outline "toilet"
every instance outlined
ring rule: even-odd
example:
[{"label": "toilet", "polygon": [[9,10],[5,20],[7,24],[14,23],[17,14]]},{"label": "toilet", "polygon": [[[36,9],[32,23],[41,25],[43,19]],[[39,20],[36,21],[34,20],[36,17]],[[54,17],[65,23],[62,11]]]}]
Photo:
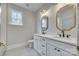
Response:
[{"label": "toilet", "polygon": [[28,40],[28,47],[33,48],[33,44],[34,40]]}]

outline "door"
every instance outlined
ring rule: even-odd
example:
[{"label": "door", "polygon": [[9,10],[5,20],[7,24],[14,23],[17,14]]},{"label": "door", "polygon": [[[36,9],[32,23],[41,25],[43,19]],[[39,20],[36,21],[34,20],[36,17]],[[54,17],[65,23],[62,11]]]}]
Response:
[{"label": "door", "polygon": [[0,13],[1,16],[0,17],[1,22],[0,23],[0,56],[4,55],[5,52],[7,47],[6,44],[6,25],[7,27],[6,23],[7,25],[6,19],[7,21],[7,4],[3,3],[1,3],[0,6],[1,9],[0,10],[1,15]]}]

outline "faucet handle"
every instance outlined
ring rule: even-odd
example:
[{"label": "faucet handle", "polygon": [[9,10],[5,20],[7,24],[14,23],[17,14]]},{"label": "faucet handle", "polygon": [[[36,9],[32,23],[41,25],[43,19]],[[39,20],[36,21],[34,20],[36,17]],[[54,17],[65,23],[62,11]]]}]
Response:
[{"label": "faucet handle", "polygon": [[63,29],[62,32],[62,36],[65,37],[65,34]]},{"label": "faucet handle", "polygon": [[68,33],[66,37],[68,38],[72,35],[69,34]]},{"label": "faucet handle", "polygon": [[57,34],[59,35],[60,38],[61,36],[61,34]]}]

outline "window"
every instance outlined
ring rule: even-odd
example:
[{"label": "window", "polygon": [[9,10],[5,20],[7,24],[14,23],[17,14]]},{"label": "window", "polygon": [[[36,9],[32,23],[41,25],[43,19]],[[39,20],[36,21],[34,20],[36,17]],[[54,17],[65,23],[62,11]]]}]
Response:
[{"label": "window", "polygon": [[14,25],[23,25],[22,20],[22,13],[16,10],[12,10],[11,17],[11,24]]}]

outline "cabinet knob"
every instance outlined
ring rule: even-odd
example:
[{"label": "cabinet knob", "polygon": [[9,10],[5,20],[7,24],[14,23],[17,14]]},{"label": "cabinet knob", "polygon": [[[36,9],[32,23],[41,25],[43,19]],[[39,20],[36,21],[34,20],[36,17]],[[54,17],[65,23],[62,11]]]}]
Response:
[{"label": "cabinet knob", "polygon": [[57,50],[57,48],[54,49]]},{"label": "cabinet knob", "polygon": [[45,41],[45,39],[41,39],[44,41]]},{"label": "cabinet knob", "polygon": [[55,50],[58,50],[56,51],[60,52],[60,49],[59,51],[56,47]]},{"label": "cabinet knob", "polygon": [[45,53],[41,53],[44,55],[45,55]]},{"label": "cabinet knob", "polygon": [[42,47],[45,47],[43,44]]},{"label": "cabinet knob", "polygon": [[59,52],[60,52],[60,50],[56,50]]}]

